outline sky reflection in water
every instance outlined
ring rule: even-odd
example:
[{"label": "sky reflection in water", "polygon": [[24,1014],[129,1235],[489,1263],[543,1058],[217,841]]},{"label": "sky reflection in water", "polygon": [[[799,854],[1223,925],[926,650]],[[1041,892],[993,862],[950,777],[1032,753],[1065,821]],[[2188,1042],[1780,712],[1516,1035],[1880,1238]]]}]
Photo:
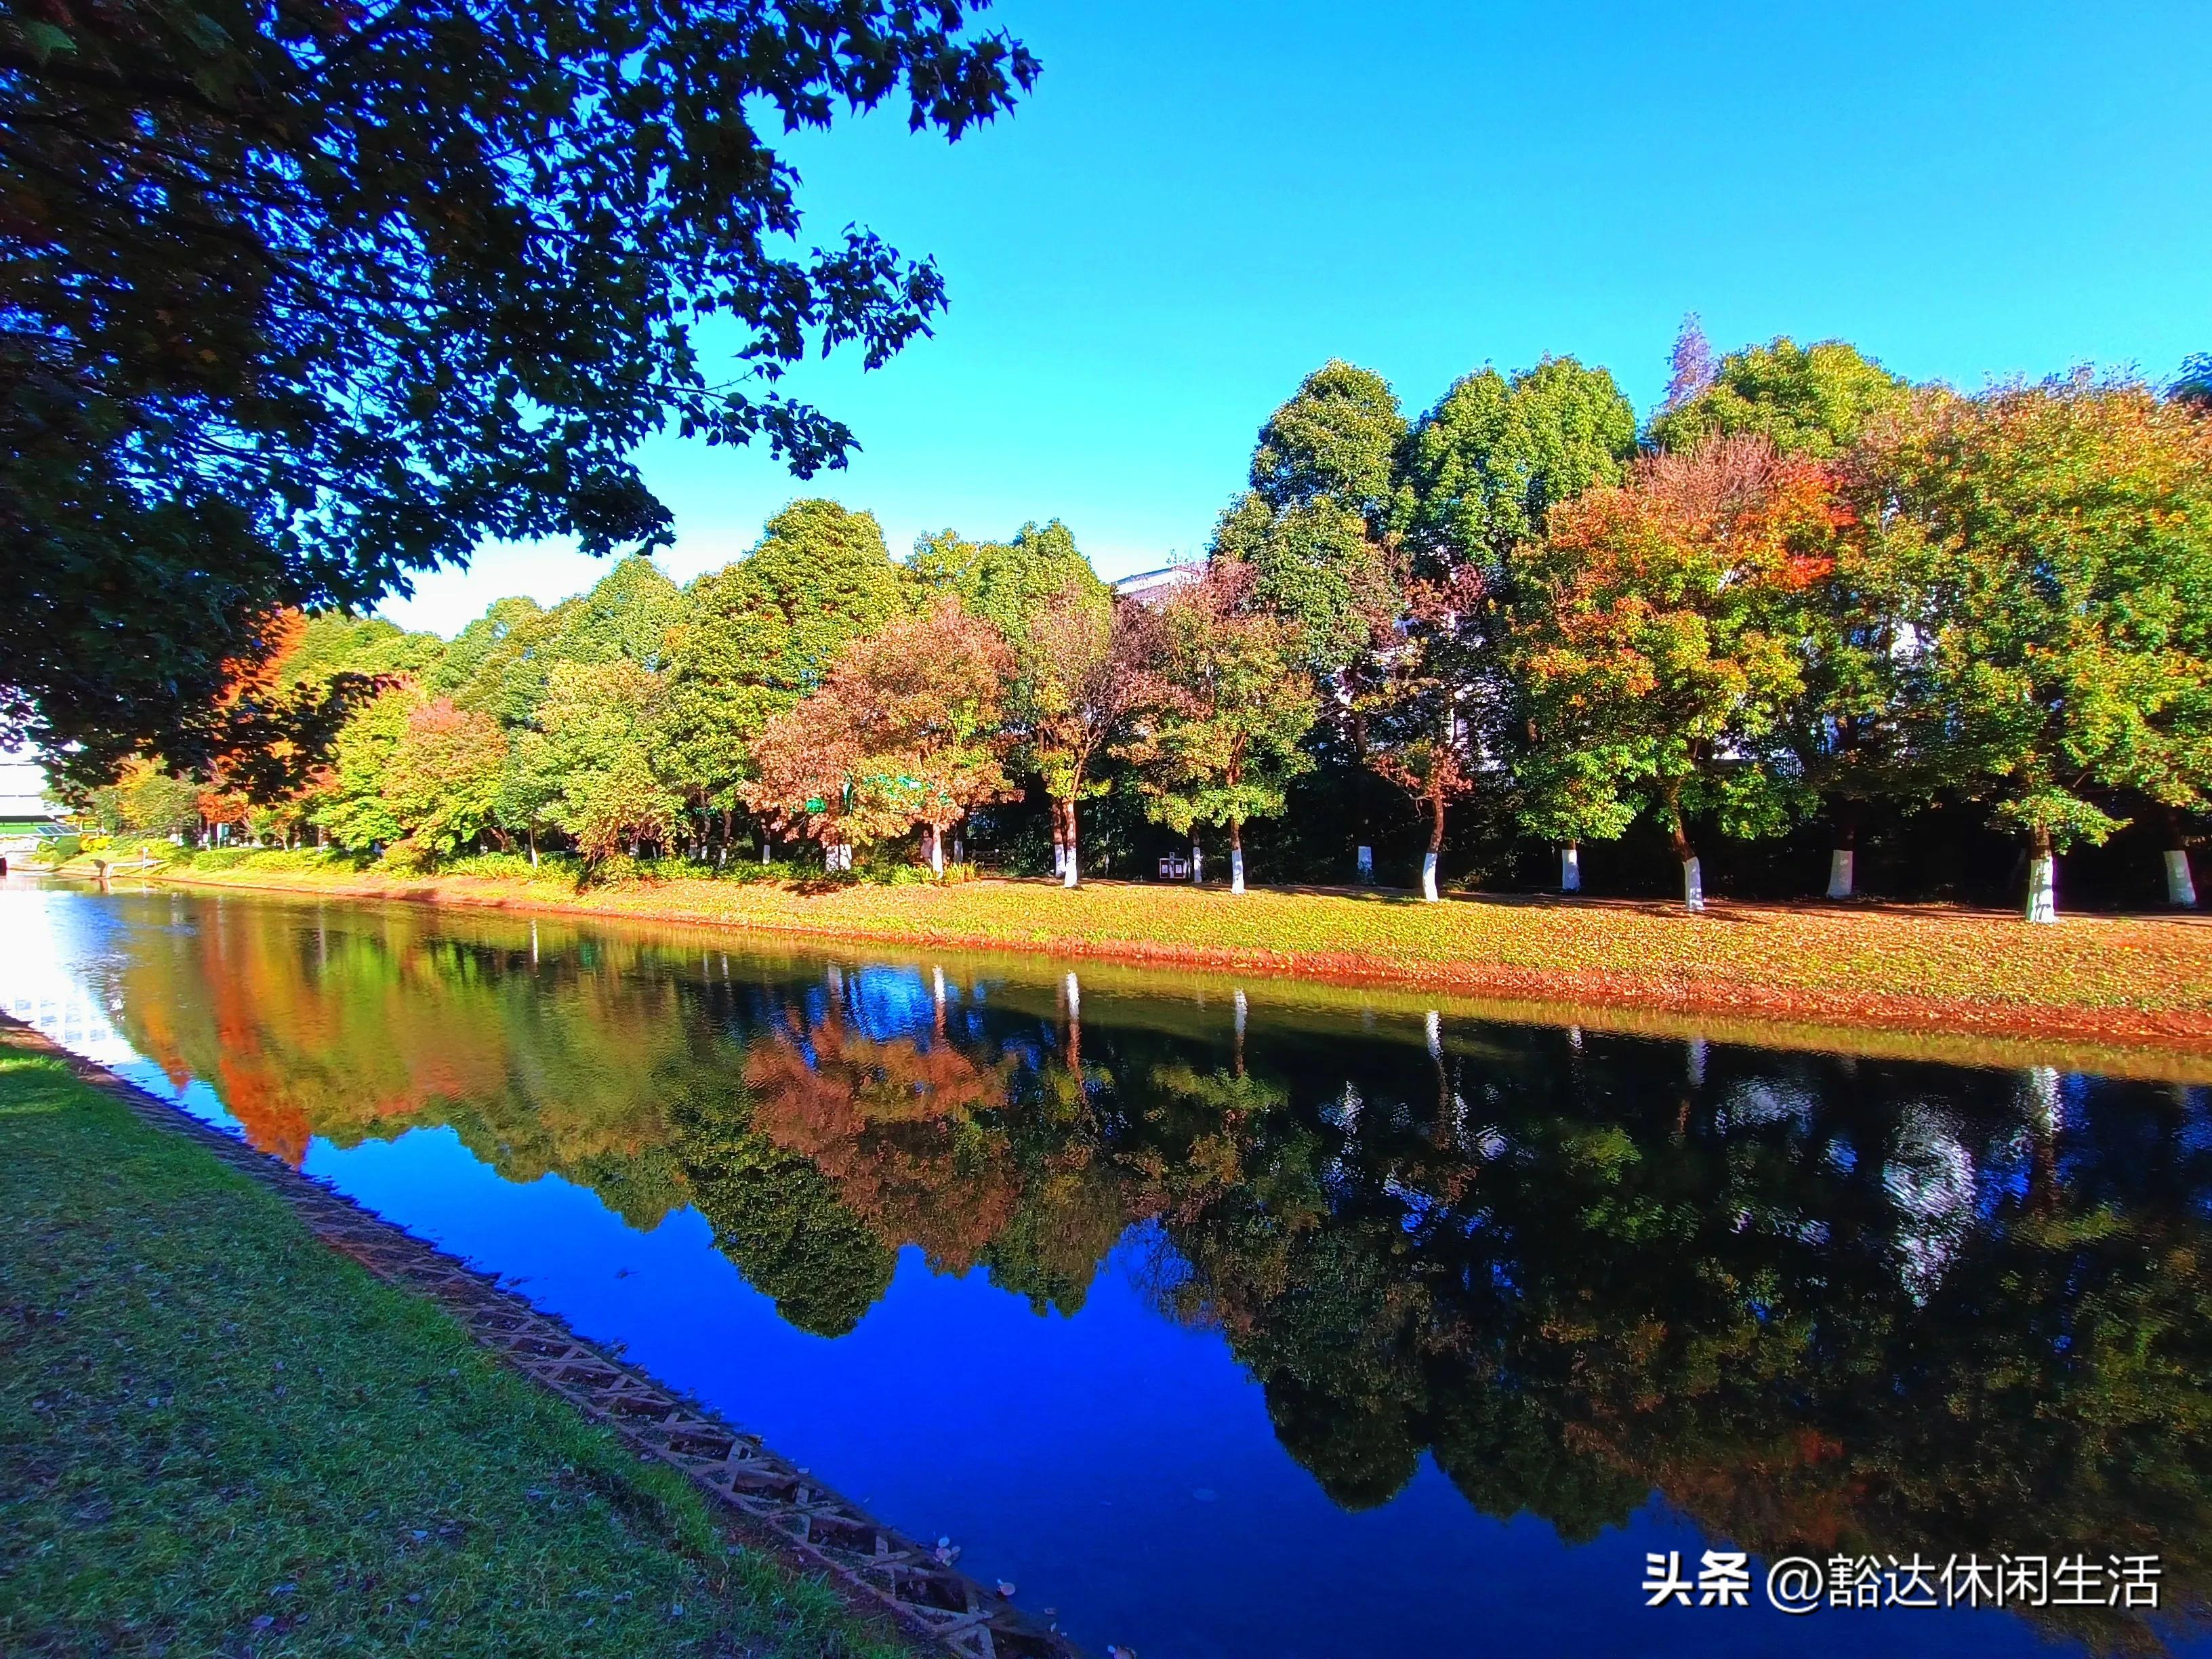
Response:
[{"label": "sky reflection in water", "polygon": [[773,951],[529,920],[165,893],[102,895],[18,884],[0,895],[0,1006],[148,1081],[520,1287],[915,1534],[957,1537],[979,1575],[1009,1577],[1088,1644],[1132,1643],[1147,1657],[1583,1652],[2032,1653],[2075,1632],[2100,1648],[2153,1635],[2098,1612],[1646,1611],[1644,1553],[1731,1542],[1758,1553],[2161,1553],[2167,1605],[2203,1601],[2212,1577],[2212,1310],[2197,1263],[2212,1255],[2212,1090],[1643,1039],[1377,1011],[1280,987],[1031,967],[970,969]]}]

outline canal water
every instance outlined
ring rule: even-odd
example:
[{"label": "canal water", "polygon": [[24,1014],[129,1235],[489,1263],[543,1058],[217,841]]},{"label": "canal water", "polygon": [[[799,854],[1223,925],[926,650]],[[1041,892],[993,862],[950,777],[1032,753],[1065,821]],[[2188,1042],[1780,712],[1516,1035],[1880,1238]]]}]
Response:
[{"label": "canal water", "polygon": [[[957,1539],[963,1561],[1099,1651],[1115,1642],[1152,1659],[1534,1654],[2032,1654],[2151,1649],[2200,1651],[2212,1559],[2212,1089],[1503,1024],[1389,996],[1054,964],[768,947],[740,937],[238,896],[96,891],[16,880],[0,891],[0,1006],[490,1271],[918,1536]],[[1844,1603],[1942,1595],[1947,1563],[2020,1559],[2005,1608]],[[1801,1617],[1768,1606],[1766,1571],[1791,1556],[1819,1563],[1829,1590]],[[1746,1553],[1749,1606],[1698,1605],[1706,1552]],[[1679,1560],[1692,1605],[1646,1606],[1651,1556]],[[2110,1601],[2155,1571],[2160,1612]]]}]

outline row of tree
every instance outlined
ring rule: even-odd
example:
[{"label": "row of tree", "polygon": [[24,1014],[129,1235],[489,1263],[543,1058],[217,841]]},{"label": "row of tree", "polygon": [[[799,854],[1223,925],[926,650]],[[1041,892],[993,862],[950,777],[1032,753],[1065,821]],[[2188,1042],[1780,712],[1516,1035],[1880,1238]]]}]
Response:
[{"label": "row of tree", "polygon": [[[1559,847],[1561,886],[1580,886],[1580,848],[1651,823],[1672,844],[1690,908],[1703,907],[1700,831],[1756,840],[1816,819],[1832,827],[1830,896],[1850,896],[1860,823],[1944,799],[1979,802],[2030,851],[2029,916],[2055,915],[2055,857],[2147,814],[2166,832],[2170,899],[2193,903],[2185,838],[2212,797],[2212,426],[2203,388],[2080,376],[1970,395],[1907,385],[1845,344],[1778,342],[1714,359],[1692,323],[1678,343],[1669,398],[1644,428],[1608,374],[1561,357],[1508,377],[1485,368],[1410,422],[1379,376],[1338,362],[1316,371],[1261,429],[1245,489],[1223,515],[1207,558],[1139,599],[1109,589],[1057,521],[993,544],[940,532],[894,562],[872,517],[817,500],[787,507],[748,556],[680,590],[643,558],[620,562],[592,592],[552,609],[504,599],[450,642],[336,613],[296,621],[233,689],[239,709],[354,702],[329,757],[206,771],[193,808],[204,819],[432,860],[482,842],[573,845],[590,864],[653,852],[725,863],[740,846],[809,843],[831,865],[907,837],[937,872],[961,830],[991,837],[1026,781],[1047,804],[1056,871],[1072,886],[1081,868],[1079,806],[1105,793],[1180,835],[1223,833],[1241,891],[1245,825],[1279,813],[1301,774],[1368,775],[1395,784],[1425,819],[1424,896],[1436,898],[1449,819],[1466,809]],[[107,816],[150,829],[132,793],[178,816],[179,788],[149,766],[112,791]]]}]

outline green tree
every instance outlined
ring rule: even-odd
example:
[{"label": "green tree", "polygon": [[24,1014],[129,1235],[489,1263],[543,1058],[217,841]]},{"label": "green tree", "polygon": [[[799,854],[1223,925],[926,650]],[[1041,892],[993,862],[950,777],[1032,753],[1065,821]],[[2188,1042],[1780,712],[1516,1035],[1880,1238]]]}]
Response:
[{"label": "green tree", "polygon": [[188,836],[197,830],[199,821],[200,786],[190,779],[178,776],[149,760],[134,759],[124,764],[114,784],[85,793],[82,808],[101,831],[111,836]]},{"label": "green tree", "polygon": [[422,697],[411,686],[385,690],[353,714],[341,729],[333,747],[330,774],[319,790],[313,817],[342,848],[360,852],[398,842],[408,833],[387,794],[386,787],[393,762]]},{"label": "green tree", "polygon": [[2100,382],[2084,374],[2038,386],[2010,386],[1976,398],[1930,394],[1874,448],[1856,483],[1863,532],[1895,562],[1908,591],[1924,718],[1914,736],[1940,772],[1969,793],[1996,800],[1998,818],[2026,836],[2033,859],[2027,913],[2035,921],[2055,917],[2055,857],[2074,842],[2100,842],[2125,821],[2112,813],[2115,794],[2132,791],[2170,809],[2201,811],[2212,799],[2212,422],[2133,382]]},{"label": "green tree", "polygon": [[298,640],[278,661],[276,671],[283,680],[295,685],[327,686],[343,673],[388,678],[407,678],[425,684],[439,676],[447,643],[433,633],[409,633],[386,619],[334,611],[307,617]]},{"label": "green tree", "polygon": [[667,666],[670,629],[678,622],[682,607],[680,589],[647,557],[632,556],[617,560],[587,592],[561,603],[550,615],[542,653],[550,661],[593,665],[627,661],[654,673]]},{"label": "green tree", "polygon": [[[1620,483],[1636,451],[1636,415],[1607,371],[1553,357],[1506,378],[1490,368],[1459,380],[1419,422],[1405,449],[1414,599],[1404,627],[1408,649],[1401,653],[1394,635],[1357,692],[1363,720],[1360,747],[1371,768],[1410,790],[1430,809],[1431,846],[1423,884],[1431,889],[1447,802],[1474,787],[1478,754],[1505,762],[1523,745],[1526,720],[1496,631],[1512,567],[1507,556],[1518,543],[1543,534],[1552,507],[1595,485]],[[1563,886],[1578,888],[1578,851],[1571,842],[1562,851]]]},{"label": "green tree", "polygon": [[1242,830],[1245,822],[1283,811],[1285,784],[1313,764],[1299,744],[1316,719],[1319,702],[1298,624],[1254,603],[1257,583],[1251,567],[1232,560],[1212,566],[1202,578],[1176,590],[1159,611],[1158,671],[1162,698],[1117,752],[1138,767],[1138,787],[1148,816],[1187,836],[1199,824],[1224,826],[1231,836],[1232,892],[1246,890]]},{"label": "green tree", "polygon": [[507,742],[504,731],[487,714],[459,709],[448,699],[436,698],[414,706],[386,767],[384,799],[395,821],[405,826],[409,843],[432,858],[449,857],[496,825],[500,787],[506,770]]},{"label": "green tree", "polygon": [[1596,488],[1554,511],[1547,536],[1516,552],[1509,647],[1537,735],[1521,767],[1527,827],[1565,843],[1615,837],[1647,806],[1665,827],[1683,867],[1686,907],[1704,908],[1701,867],[1686,827],[1692,815],[1711,811],[1732,834],[1774,833],[1802,806],[1802,782],[1772,758],[1772,739],[1804,682],[1799,652],[1808,594],[1830,567],[1832,515],[1826,474],[1814,463],[1781,459],[1763,438],[1717,439],[1688,456],[1659,455],[1641,464],[1630,483]]},{"label": "green tree", "polygon": [[421,570],[465,561],[483,538],[573,535],[590,552],[664,542],[670,521],[632,462],[640,442],[668,428],[720,446],[764,441],[800,477],[844,461],[855,440],[842,422],[775,389],[783,370],[816,351],[849,344],[873,368],[924,331],[945,301],[940,275],[855,227],[805,255],[796,170],[766,140],[895,103],[914,127],[956,137],[1011,106],[1039,72],[1036,58],[1006,35],[971,33],[966,5],[736,3],[420,7],[121,1],[0,21],[0,215],[9,227],[0,283],[10,322],[0,405],[0,744],[28,734],[88,774],[142,746],[197,767],[228,664],[258,650],[264,621],[281,609],[365,605]]},{"label": "green tree", "polygon": [[1022,635],[1041,611],[1072,587],[1102,596],[1107,590],[1078,547],[1072,532],[1056,518],[1042,526],[1028,522],[1007,543],[969,543],[950,529],[918,539],[908,568],[925,589],[955,595],[965,610],[991,623],[1018,649]]},{"label": "green tree", "polygon": [[663,727],[669,747],[667,766],[696,812],[713,819],[726,845],[745,783],[757,778],[750,748],[769,723],[820,686],[831,664],[850,642],[907,611],[911,598],[906,580],[891,561],[875,518],[825,501],[801,501],[777,514],[749,556],[690,585],[669,639],[667,697]]},{"label": "green tree", "polygon": [[1636,416],[1608,372],[1566,357],[1547,359],[1507,379],[1488,368],[1457,381],[1422,420],[1408,444],[1406,471],[1412,497],[1413,538],[1424,573],[1433,577],[1466,565],[1495,583],[1514,544],[1543,534],[1550,508],[1596,484],[1619,483],[1636,453]]},{"label": "green tree", "polygon": [[1906,383],[1843,341],[1824,341],[1802,348],[1785,337],[1724,356],[1700,389],[1660,410],[1651,423],[1650,440],[1660,449],[1687,453],[1711,435],[1750,434],[1767,437],[1784,453],[1829,460],[1845,453],[1877,417],[1901,413],[1910,396]]},{"label": "green tree", "polygon": [[1310,374],[1261,429],[1250,468],[1249,489],[1226,509],[1215,529],[1212,560],[1241,562],[1255,572],[1254,600],[1297,623],[1314,670],[1323,676],[1337,672],[1368,645],[1377,621],[1396,612],[1399,580],[1394,532],[1403,511],[1395,469],[1407,429],[1395,394],[1380,375],[1334,359]]},{"label": "green tree", "polygon": [[543,668],[534,661],[549,631],[548,613],[527,596],[514,596],[495,600],[483,616],[472,621],[451,641],[428,679],[428,689],[453,697],[458,706],[483,710],[508,729],[526,726],[544,688]]},{"label": "green tree", "polygon": [[636,856],[647,845],[666,851],[675,839],[684,803],[655,768],[659,747],[656,729],[663,689],[661,679],[635,661],[621,659],[600,663],[558,662],[552,666],[538,718],[544,745],[532,745],[530,757],[541,787],[550,784],[546,816],[576,843],[589,872],[625,850]]}]

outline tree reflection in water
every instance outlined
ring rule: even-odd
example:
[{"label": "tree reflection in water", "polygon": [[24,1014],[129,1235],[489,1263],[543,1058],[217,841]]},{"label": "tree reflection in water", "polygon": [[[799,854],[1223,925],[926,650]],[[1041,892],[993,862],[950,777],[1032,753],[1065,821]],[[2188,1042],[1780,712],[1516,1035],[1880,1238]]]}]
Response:
[{"label": "tree reflection in water", "polygon": [[[513,1179],[555,1171],[592,1188],[634,1225],[696,1205],[723,1250],[794,1326],[842,1335],[884,1294],[903,1244],[954,1273],[980,1266],[1039,1311],[1074,1312],[1116,1241],[1140,1228],[1147,1291],[1164,1316],[1216,1330],[1261,1384],[1279,1441],[1340,1505],[1389,1502],[1428,1454],[1485,1514],[1540,1516],[1572,1542],[1626,1521],[1655,1488],[1711,1534],[1773,1553],[2159,1553],[2167,1605],[2198,1609],[2212,1581],[2212,1314],[2202,1263],[2212,1259],[2212,1091],[1614,1037],[1541,1027],[1268,1012],[1262,996],[1100,995],[1073,976],[961,984],[939,969],[838,968],[530,925],[380,912],[222,905],[190,928],[146,930],[106,968],[130,1040],[176,1077],[211,1079],[257,1144],[296,1160],[312,1133],[343,1145],[439,1123]],[[2113,1613],[2051,1610],[2044,1618],[2124,1646],[2142,1636]]]}]

